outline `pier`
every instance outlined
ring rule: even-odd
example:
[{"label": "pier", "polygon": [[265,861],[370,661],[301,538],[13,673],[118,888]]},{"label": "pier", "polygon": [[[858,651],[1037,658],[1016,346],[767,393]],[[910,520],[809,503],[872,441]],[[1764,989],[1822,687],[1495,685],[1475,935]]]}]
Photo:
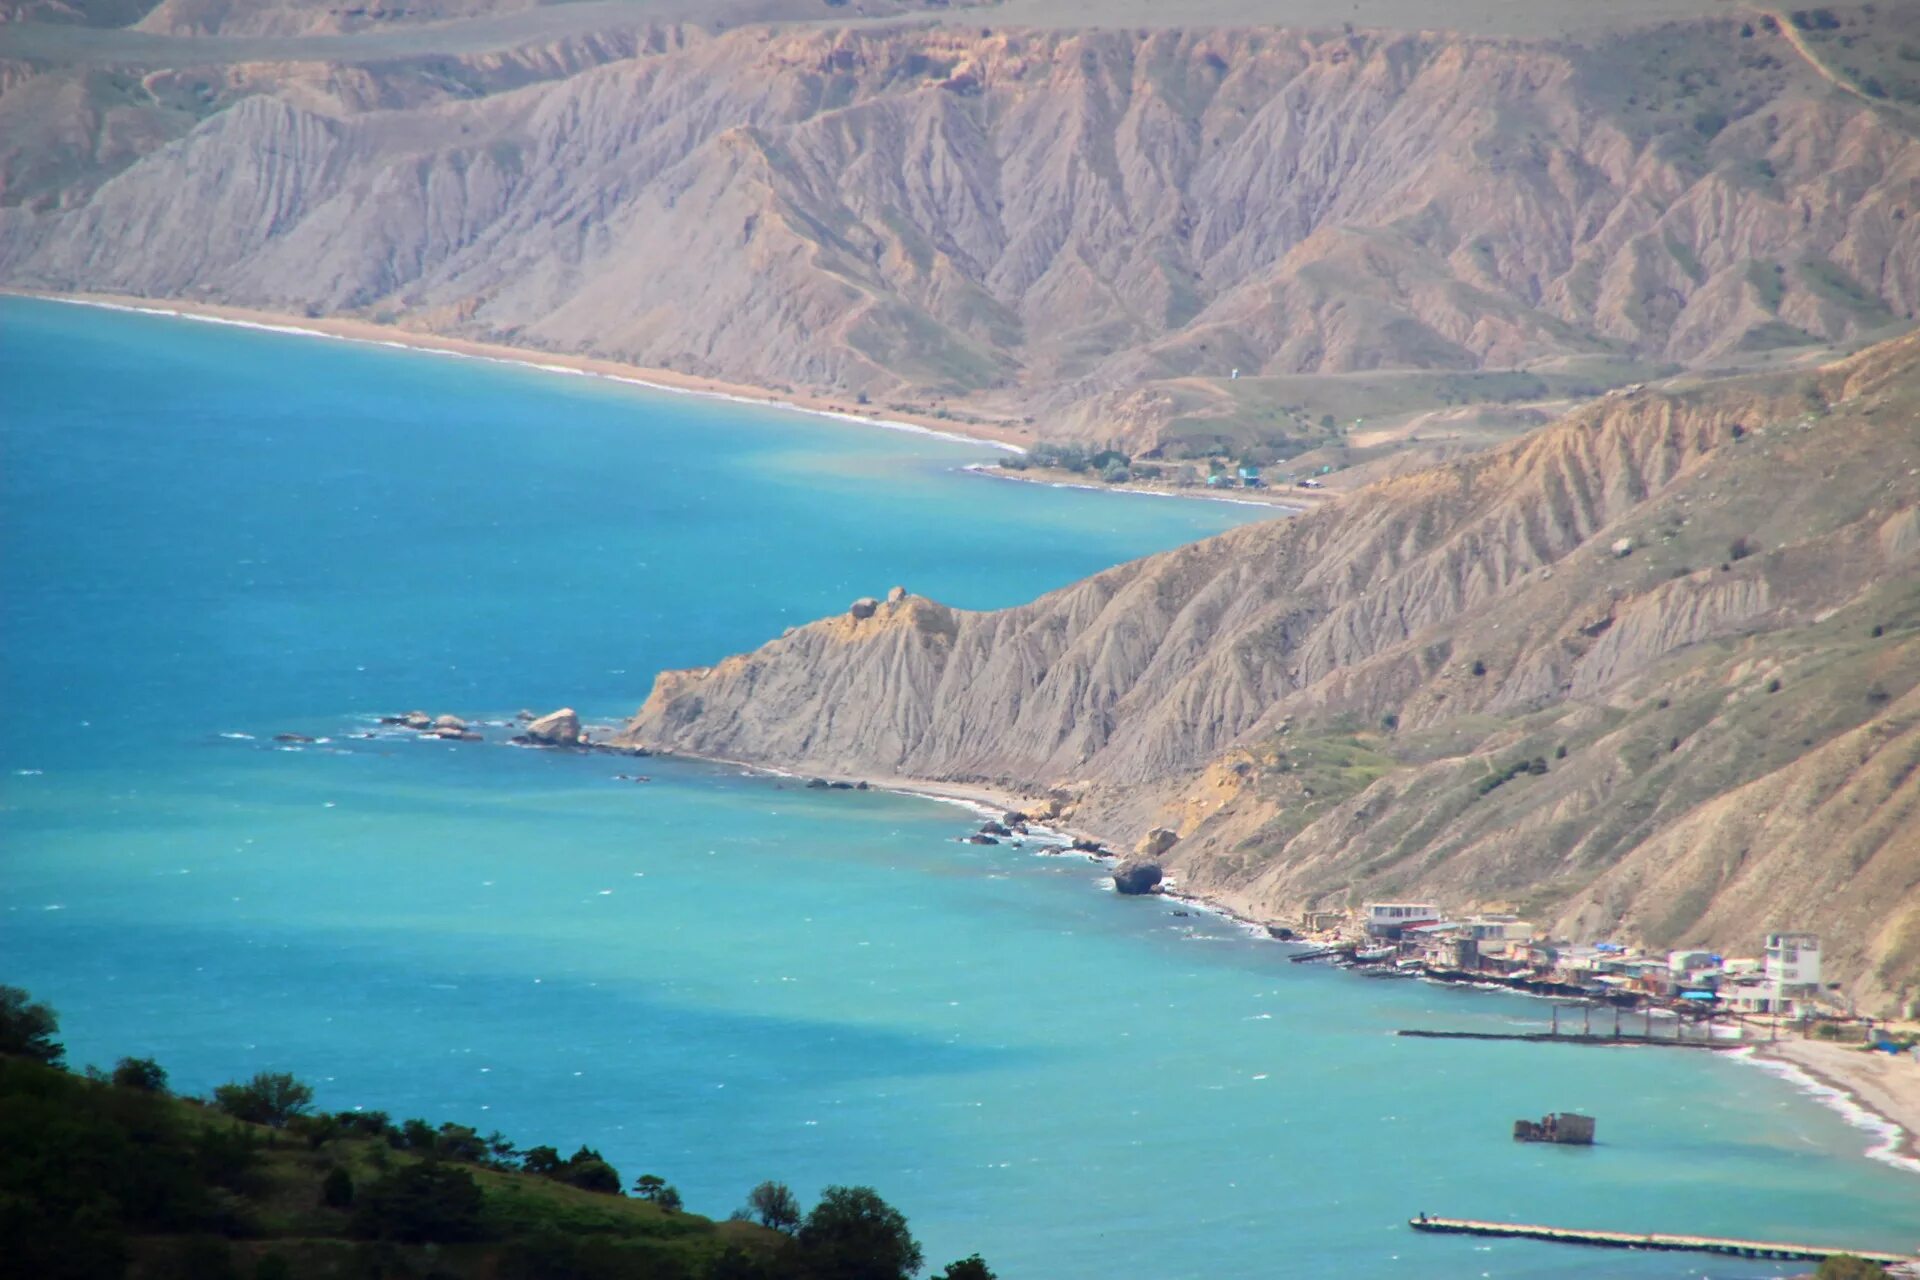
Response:
[{"label": "pier", "polygon": [[1747,1046],[1740,1041],[1688,1040],[1674,1037],[1592,1034],[1566,1032],[1498,1033],[1412,1029],[1400,1029],[1395,1034],[1406,1037],[1490,1041],[1510,1041],[1622,1047],[1631,1046],[1653,1046],[1725,1051],[1736,1050]]},{"label": "pier", "polygon": [[1863,1249],[1689,1235],[1641,1234],[1422,1216],[1409,1220],[1410,1227],[1427,1233],[1530,1239],[1556,1243],[1639,1250],[1696,1252],[1775,1260],[1819,1262],[1833,1255],[1846,1254],[1884,1265],[1914,1265],[1920,1257]]}]

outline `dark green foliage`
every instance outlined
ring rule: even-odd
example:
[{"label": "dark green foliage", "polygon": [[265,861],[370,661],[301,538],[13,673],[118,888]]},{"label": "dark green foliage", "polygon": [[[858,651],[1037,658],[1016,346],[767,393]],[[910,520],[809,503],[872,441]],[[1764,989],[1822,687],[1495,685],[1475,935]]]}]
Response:
[{"label": "dark green foliage", "polygon": [[423,1119],[413,1118],[404,1121],[397,1131],[397,1139],[393,1142],[397,1148],[414,1151],[429,1152],[435,1150],[437,1139],[435,1129]]},{"label": "dark green foliage", "polygon": [[786,1184],[769,1180],[758,1185],[748,1194],[747,1209],[751,1216],[762,1225],[781,1232],[791,1233],[798,1228],[802,1215],[798,1199]]},{"label": "dark green foliage", "polygon": [[559,1176],[563,1181],[585,1190],[614,1195],[622,1194],[622,1181],[617,1171],[597,1151],[583,1145],[570,1158]]},{"label": "dark green foliage", "polygon": [[1477,677],[1484,677],[1487,673],[1487,666],[1483,660],[1476,659],[1472,665],[1472,674]]},{"label": "dark green foliage", "polygon": [[1545,757],[1535,757],[1530,760],[1526,759],[1516,760],[1505,768],[1483,777],[1477,786],[1477,793],[1483,796],[1514,779],[1528,774],[1543,775],[1549,771]]},{"label": "dark green foliage", "polygon": [[734,1246],[730,1246],[716,1258],[704,1273],[703,1280],[772,1280],[774,1274],[765,1260]]},{"label": "dark green foliage", "polygon": [[[343,1280],[448,1280],[451,1272],[518,1280],[899,1280],[918,1271],[922,1259],[902,1217],[866,1188],[832,1188],[793,1241],[747,1228],[715,1240],[713,1223],[682,1213],[679,1192],[656,1174],[641,1178],[635,1190],[663,1212],[491,1176],[486,1190],[458,1160],[497,1166],[517,1156],[513,1142],[457,1124],[392,1126],[384,1113],[303,1114],[312,1092],[289,1075],[263,1075],[221,1088],[219,1110],[165,1094],[165,1075],[152,1060],[123,1059],[110,1082],[98,1069],[77,1076],[41,1060],[0,1055],[0,1275],[52,1280],[183,1280],[288,1280],[320,1263]],[[598,1151],[584,1145],[563,1162],[552,1147],[535,1147],[522,1158],[527,1170],[618,1197],[619,1177]],[[789,1232],[800,1222],[799,1204],[781,1183],[763,1183],[751,1198],[764,1220]],[[235,1248],[233,1239],[286,1238],[285,1252]],[[254,1126],[276,1119],[301,1142],[287,1142]],[[437,1256],[433,1245],[500,1243]],[[990,1280],[990,1271],[957,1270],[958,1280]],[[28,1029],[44,1038],[55,1026],[50,1015]],[[9,1006],[16,1015],[31,1003],[19,992]],[[344,1234],[359,1240],[346,1258]],[[421,1143],[418,1155],[395,1147]],[[307,1152],[333,1143],[325,1157]]]},{"label": "dark green foliage", "polygon": [[245,1083],[235,1082],[219,1086],[214,1090],[214,1103],[217,1108],[242,1121],[282,1128],[292,1117],[306,1111],[312,1102],[313,1090],[287,1073],[261,1072]]},{"label": "dark green foliage", "polygon": [[557,1150],[553,1146],[541,1145],[526,1150],[521,1156],[521,1167],[524,1172],[545,1176],[552,1176],[560,1172],[564,1165]]},{"label": "dark green foliage", "polygon": [[146,1273],[153,1280],[240,1280],[240,1274],[233,1259],[231,1246],[227,1240],[215,1235],[198,1234],[175,1241],[161,1253],[154,1266]]},{"label": "dark green foliage", "polygon": [[353,1205],[355,1189],[351,1175],[345,1166],[334,1166],[322,1181],[321,1201],[326,1207],[344,1209]]},{"label": "dark green foliage", "polygon": [[1852,1255],[1840,1254],[1824,1259],[1814,1274],[1817,1280],[1884,1280],[1888,1273],[1880,1265]]},{"label": "dark green foliage", "polygon": [[1729,547],[1729,561],[1738,561],[1751,556],[1754,552],[1754,547],[1750,539],[1743,535],[1733,539]]},{"label": "dark green foliage", "polygon": [[291,1118],[286,1126],[289,1133],[304,1140],[310,1150],[317,1150],[328,1142],[343,1136],[344,1131],[336,1117],[331,1115],[298,1115]]},{"label": "dark green foliage", "polygon": [[935,1280],[997,1280],[996,1275],[977,1253],[966,1258],[950,1264]]},{"label": "dark green foliage", "polygon": [[203,1181],[195,1141],[176,1121],[169,1103],[155,1095],[112,1087],[69,1075],[47,1065],[17,1058],[0,1060],[0,1257],[11,1274],[61,1280],[120,1275],[125,1263],[126,1237],[130,1232],[198,1230],[214,1224],[217,1217]]},{"label": "dark green foliage", "polygon": [[163,1094],[168,1092],[168,1074],[154,1059],[123,1057],[118,1062],[111,1076],[111,1082],[116,1086],[148,1093]]},{"label": "dark green foliage", "polygon": [[58,1030],[57,1015],[48,1005],[33,1002],[26,991],[12,986],[0,986],[0,1055],[18,1056],[45,1063],[58,1063],[64,1055],[64,1047],[53,1039]]},{"label": "dark green foliage", "polygon": [[828,1186],[823,1192],[819,1204],[810,1212],[797,1233],[799,1274],[812,1280],[902,1280],[917,1273],[924,1263],[921,1250],[910,1234],[904,1217],[868,1187]]},{"label": "dark green foliage", "polygon": [[[595,1236],[577,1237],[552,1229],[515,1241],[502,1250],[501,1280],[691,1280],[692,1274],[678,1257],[642,1243],[622,1243]],[[773,1280],[774,1275],[763,1267],[739,1273],[755,1280]]]},{"label": "dark green foliage", "polygon": [[359,1238],[414,1243],[434,1242],[449,1243],[483,1239],[483,1193],[471,1174],[463,1169],[432,1161],[401,1166],[385,1174],[358,1192],[351,1230]]}]

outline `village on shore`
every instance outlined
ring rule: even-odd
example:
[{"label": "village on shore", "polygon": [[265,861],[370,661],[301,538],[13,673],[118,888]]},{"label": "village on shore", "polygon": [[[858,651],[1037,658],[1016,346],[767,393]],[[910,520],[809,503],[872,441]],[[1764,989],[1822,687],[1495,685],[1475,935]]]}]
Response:
[{"label": "village on shore", "polygon": [[[1510,914],[1478,913],[1454,918],[1434,902],[1367,902],[1359,910],[1308,911],[1298,930],[1270,927],[1272,935],[1311,945],[1296,961],[1326,960],[1371,977],[1415,977],[1501,988],[1648,1014],[1630,1034],[1732,1041],[1772,1038],[1787,1030],[1840,1043],[1854,1043],[1920,1059],[1920,1034],[1895,1030],[1900,1024],[1858,1015],[1839,984],[1823,982],[1820,936],[1807,932],[1774,932],[1764,935],[1759,957],[1727,956],[1702,946],[1655,952],[1611,941],[1573,942],[1548,938],[1533,923]],[[1589,1016],[1568,1034],[1626,1034],[1617,1018],[1602,1027]]]}]

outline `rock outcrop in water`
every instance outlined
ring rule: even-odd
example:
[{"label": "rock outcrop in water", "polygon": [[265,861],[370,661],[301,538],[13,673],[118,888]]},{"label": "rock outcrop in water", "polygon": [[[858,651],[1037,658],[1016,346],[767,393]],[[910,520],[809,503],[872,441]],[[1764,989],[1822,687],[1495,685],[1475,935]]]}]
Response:
[{"label": "rock outcrop in water", "polygon": [[802,768],[986,784],[1033,797],[1114,842],[1164,827],[1182,838],[1161,856],[1184,887],[1265,919],[1376,896],[1436,896],[1461,908],[1506,904],[1574,933],[1751,950],[1766,928],[1813,928],[1827,937],[1827,964],[1867,999],[1888,1001],[1920,984],[1920,338],[1904,338],[1819,370],[1609,397],[1516,443],[1442,468],[1387,481],[1303,518],[1256,525],[1108,571],[1024,606],[979,614],[916,597],[879,605],[872,619],[829,618],[710,668],[663,673],[623,737],[672,749]]},{"label": "rock outcrop in water", "polygon": [[564,708],[536,718],[525,725],[522,736],[533,743],[552,746],[575,746],[580,744],[582,737],[581,722],[576,712],[570,708]]}]

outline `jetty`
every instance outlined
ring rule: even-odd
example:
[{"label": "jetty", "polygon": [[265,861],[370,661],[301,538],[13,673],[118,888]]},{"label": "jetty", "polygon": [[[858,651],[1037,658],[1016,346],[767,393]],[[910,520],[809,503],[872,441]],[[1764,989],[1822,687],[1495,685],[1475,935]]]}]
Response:
[{"label": "jetty", "polygon": [[1396,1034],[1404,1037],[1491,1041],[1511,1041],[1602,1046],[1655,1046],[1727,1051],[1749,1047],[1738,1041],[1688,1040],[1670,1037],[1620,1036],[1571,1032],[1498,1033],[1417,1029],[1398,1029]]},{"label": "jetty", "polygon": [[1531,1239],[1555,1243],[1638,1250],[1697,1252],[1773,1260],[1819,1262],[1833,1255],[1846,1254],[1884,1265],[1910,1265],[1920,1262],[1920,1257],[1865,1249],[1702,1236],[1620,1232],[1422,1216],[1408,1220],[1413,1229],[1427,1233]]}]

